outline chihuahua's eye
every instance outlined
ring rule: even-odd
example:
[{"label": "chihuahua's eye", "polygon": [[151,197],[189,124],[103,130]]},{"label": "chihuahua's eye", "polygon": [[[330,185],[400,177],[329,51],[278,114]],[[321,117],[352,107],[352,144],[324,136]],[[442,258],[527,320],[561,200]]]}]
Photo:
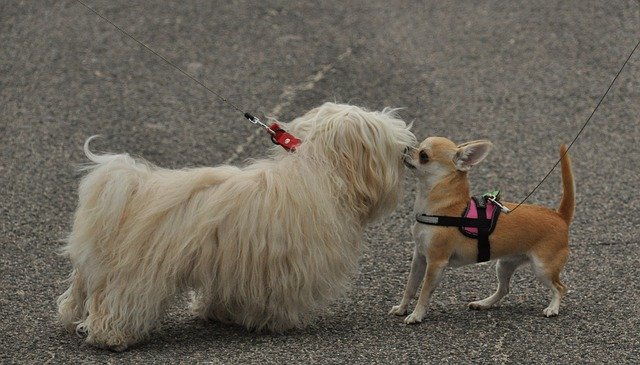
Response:
[{"label": "chihuahua's eye", "polygon": [[427,153],[423,150],[419,152],[419,159],[422,164],[428,163],[429,162],[429,158]]}]

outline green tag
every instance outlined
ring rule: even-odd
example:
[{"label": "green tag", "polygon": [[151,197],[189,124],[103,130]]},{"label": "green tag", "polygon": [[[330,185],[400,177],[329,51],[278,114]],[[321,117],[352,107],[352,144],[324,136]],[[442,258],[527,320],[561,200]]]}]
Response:
[{"label": "green tag", "polygon": [[484,198],[492,198],[496,200],[496,201],[500,199],[500,190],[493,190],[495,191],[491,191],[484,194],[483,195]]}]

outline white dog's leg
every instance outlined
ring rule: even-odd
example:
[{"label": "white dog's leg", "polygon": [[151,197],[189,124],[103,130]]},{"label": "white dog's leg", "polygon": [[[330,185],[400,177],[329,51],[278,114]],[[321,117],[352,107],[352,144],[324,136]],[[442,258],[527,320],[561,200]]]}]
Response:
[{"label": "white dog's leg", "polygon": [[69,332],[74,332],[78,323],[84,319],[84,304],[86,297],[86,289],[82,278],[78,273],[76,269],[74,269],[69,277],[70,284],[69,288],[57,299],[58,312],[60,321]]},{"label": "white dog's leg", "polygon": [[425,315],[427,307],[433,292],[441,280],[443,275],[444,269],[448,266],[448,261],[444,260],[438,261],[428,262],[423,285],[419,298],[414,309],[413,313],[406,317],[404,321],[407,324],[412,324],[421,322]]},{"label": "white dog's leg", "polygon": [[145,286],[132,284],[128,281],[122,281],[114,280],[102,286],[91,295],[88,301],[90,315],[78,328],[87,333],[87,342],[96,346],[117,351],[122,351],[143,339],[156,327],[163,313],[168,302],[173,296],[174,291],[171,287],[170,280],[159,278],[155,281],[143,281]]},{"label": "white dog's leg", "polygon": [[199,317],[204,320],[212,320],[227,324],[233,323],[231,316],[221,303],[220,304],[212,294],[203,290],[199,290],[191,293],[190,309],[192,314]]},{"label": "white dog's leg", "polygon": [[469,303],[469,308],[477,310],[486,309],[491,307],[509,293],[510,280],[516,269],[524,263],[526,259],[511,260],[505,259],[499,259],[496,264],[496,273],[498,280],[498,288],[494,294],[482,300],[476,301]]},{"label": "white dog's leg", "polygon": [[411,267],[408,279],[400,305],[393,306],[389,313],[400,316],[407,314],[408,305],[415,296],[426,269],[427,264],[426,257],[418,252],[417,246],[413,255]]}]

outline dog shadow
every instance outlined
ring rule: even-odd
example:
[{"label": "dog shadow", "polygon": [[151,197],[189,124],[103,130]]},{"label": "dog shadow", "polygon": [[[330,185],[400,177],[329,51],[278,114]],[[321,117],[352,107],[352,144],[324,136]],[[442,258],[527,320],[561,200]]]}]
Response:
[{"label": "dog shadow", "polygon": [[[225,350],[237,348],[241,349],[248,344],[254,345],[285,342],[293,338],[307,337],[314,338],[320,336],[326,340],[334,337],[341,338],[347,333],[352,334],[368,330],[367,315],[357,316],[329,316],[321,315],[314,323],[303,329],[293,329],[280,334],[247,330],[244,326],[213,321],[208,321],[187,314],[179,315],[174,314],[165,320],[161,328],[153,332],[149,338],[137,344],[133,345],[123,352],[117,352],[100,349],[86,344],[82,345],[88,353],[115,359],[129,357],[125,354],[138,354],[150,352],[158,353],[175,354],[176,348],[186,351],[190,349]],[[545,320],[540,308],[534,304],[514,303],[506,303],[483,310],[474,310],[462,307],[450,308],[437,305],[430,308],[429,313],[419,325],[401,326],[400,332],[416,330],[424,330],[425,326],[431,328],[449,328],[464,331],[486,327],[496,322],[509,323],[522,322],[536,322]],[[378,326],[394,326],[402,324],[404,317],[386,316],[386,313],[380,315]]]},{"label": "dog shadow", "polygon": [[174,353],[176,348],[187,349],[207,348],[208,350],[236,348],[240,349],[249,344],[256,345],[284,341],[293,336],[297,337],[307,335],[314,331],[315,326],[311,326],[304,329],[294,329],[281,333],[273,333],[248,330],[244,326],[213,321],[207,321],[197,317],[186,317],[166,324],[160,329],[154,332],[149,339],[131,347],[126,351],[149,351]]}]

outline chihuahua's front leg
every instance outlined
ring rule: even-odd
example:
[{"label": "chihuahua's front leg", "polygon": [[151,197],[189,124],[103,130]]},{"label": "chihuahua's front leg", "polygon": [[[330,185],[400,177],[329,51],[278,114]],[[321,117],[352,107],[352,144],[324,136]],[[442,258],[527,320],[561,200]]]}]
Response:
[{"label": "chihuahua's front leg", "polygon": [[413,313],[406,317],[404,321],[407,324],[411,324],[420,323],[423,319],[425,315],[427,307],[433,292],[441,280],[444,270],[448,264],[448,258],[444,259],[432,260],[429,258],[427,265],[423,286],[418,300],[414,309]]},{"label": "chihuahua's front leg", "polygon": [[410,272],[401,302],[399,305],[393,306],[389,314],[393,314],[399,316],[405,315],[407,313],[407,309],[410,302],[415,296],[421,281],[424,275],[427,264],[426,257],[418,251],[418,247],[416,246],[413,256]]}]

